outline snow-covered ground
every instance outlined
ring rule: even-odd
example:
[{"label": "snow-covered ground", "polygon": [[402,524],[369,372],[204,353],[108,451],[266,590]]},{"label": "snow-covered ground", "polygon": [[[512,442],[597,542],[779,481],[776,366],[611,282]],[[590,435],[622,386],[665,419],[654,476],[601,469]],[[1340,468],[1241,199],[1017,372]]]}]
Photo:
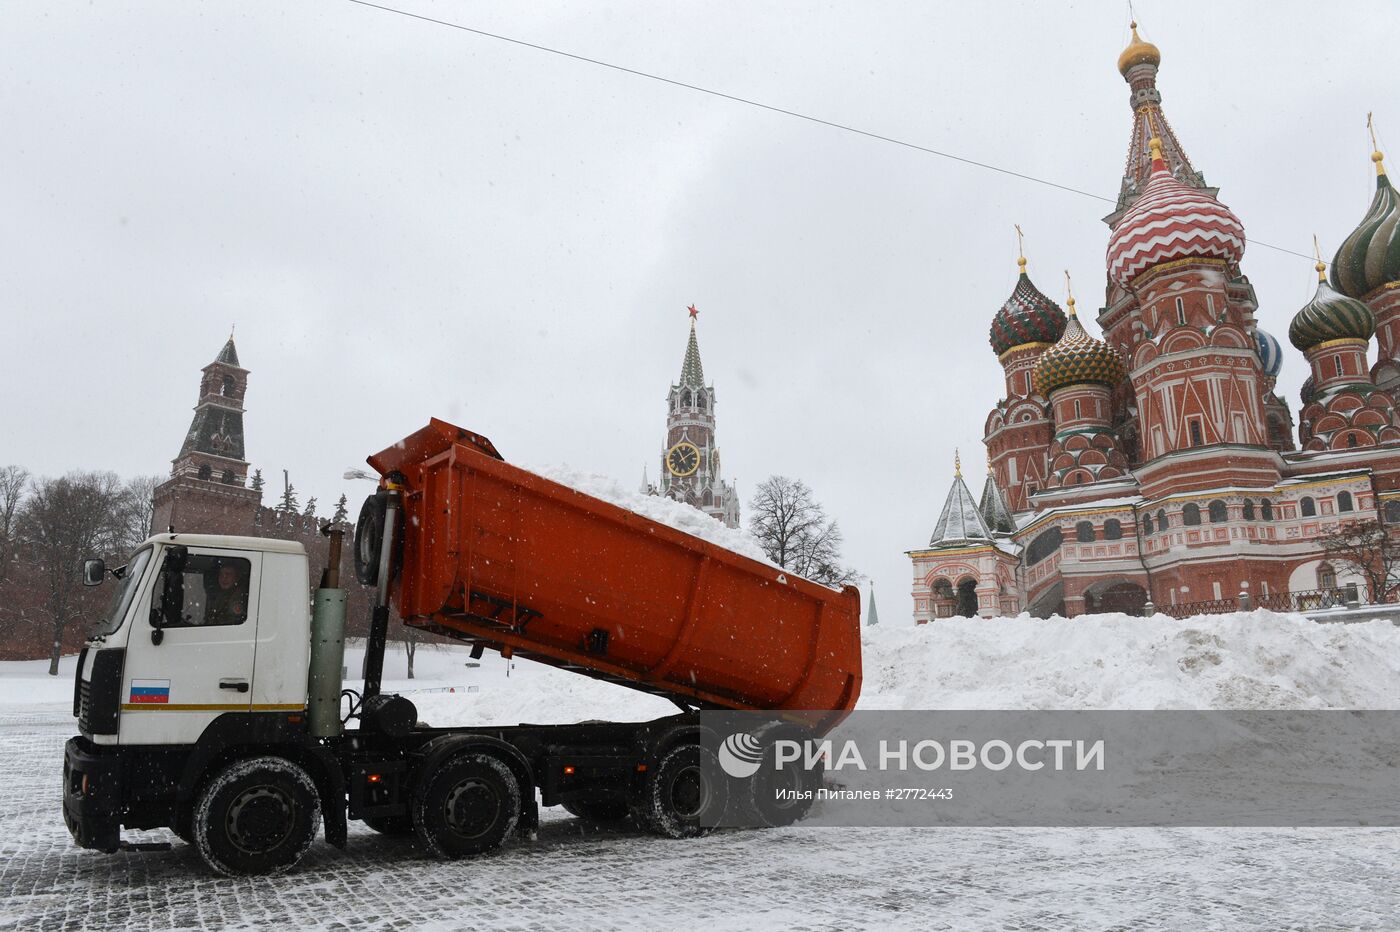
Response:
[{"label": "snow-covered ground", "polygon": [[[216,879],[206,876],[192,850],[177,841],[169,852],[104,855],[72,848],[58,809],[62,743],[71,732],[72,658],[53,679],[42,662],[0,666],[0,929],[127,928],[669,928],[684,925],[729,928],[1208,927],[1393,927],[1400,907],[1393,871],[1400,858],[1400,831],[1391,829],[792,829],[721,833],[685,842],[586,827],[558,810],[547,810],[538,836],[481,861],[446,863],[425,860],[408,841],[384,838],[356,825],[344,853],[319,842],[293,874],[273,879]],[[863,708],[1119,708],[1400,708],[1400,629],[1387,622],[1328,624],[1261,612],[1173,621],[1122,618],[957,620],[921,628],[885,626],[865,632]],[[431,724],[652,717],[673,711],[661,700],[564,672],[488,654],[476,667],[463,650],[419,650],[418,679],[387,684],[409,693]],[[387,674],[402,675],[402,652],[391,655]],[[164,832],[129,833],[147,840],[172,839]]]}]

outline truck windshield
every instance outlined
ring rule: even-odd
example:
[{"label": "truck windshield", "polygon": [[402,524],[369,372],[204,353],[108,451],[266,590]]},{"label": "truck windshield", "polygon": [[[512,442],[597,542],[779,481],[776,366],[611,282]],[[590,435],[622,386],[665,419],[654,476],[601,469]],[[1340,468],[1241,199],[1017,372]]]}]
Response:
[{"label": "truck windshield", "polygon": [[119,576],[120,586],[114,594],[107,611],[95,626],[94,633],[103,636],[111,635],[119,628],[133,598],[141,578],[151,558],[153,550],[149,546],[138,551],[125,566],[113,571]]}]

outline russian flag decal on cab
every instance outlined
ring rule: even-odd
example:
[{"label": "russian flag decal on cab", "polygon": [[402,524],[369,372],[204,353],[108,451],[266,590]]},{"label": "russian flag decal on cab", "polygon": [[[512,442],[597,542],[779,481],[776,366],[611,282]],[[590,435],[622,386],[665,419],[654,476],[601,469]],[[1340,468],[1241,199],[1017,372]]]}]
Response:
[{"label": "russian flag decal on cab", "polygon": [[154,704],[168,704],[170,691],[170,681],[166,679],[134,679],[131,681],[129,702],[133,704],[149,703]]}]

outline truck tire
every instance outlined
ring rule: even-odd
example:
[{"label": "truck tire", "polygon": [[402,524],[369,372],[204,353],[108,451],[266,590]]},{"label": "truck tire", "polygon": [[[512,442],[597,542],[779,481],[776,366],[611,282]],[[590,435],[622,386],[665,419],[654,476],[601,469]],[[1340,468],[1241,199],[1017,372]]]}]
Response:
[{"label": "truck tire", "polygon": [[362,820],[368,827],[381,834],[388,836],[400,836],[410,834],[414,831],[411,817],[407,815],[393,816],[367,817]]},{"label": "truck tire", "polygon": [[423,778],[412,802],[414,830],[423,846],[434,858],[449,859],[475,856],[498,849],[516,828],[521,812],[521,788],[515,775],[503,761],[488,753],[470,752],[453,757]]},{"label": "truck tire", "polygon": [[800,766],[800,761],[790,762],[779,770],[774,763],[775,747],[770,743],[764,750],[760,769],[747,783],[747,792],[739,818],[746,823],[769,827],[780,827],[790,825],[804,818],[813,805],[817,791],[822,785],[824,769],[818,766],[810,769]]},{"label": "truck tire", "polygon": [[379,556],[382,542],[386,510],[386,497],[381,491],[366,498],[359,513],[354,533],[352,549],[354,567],[357,580],[365,586],[375,586],[378,580]]},{"label": "truck tire", "polygon": [[582,820],[601,825],[609,825],[619,823],[629,818],[630,809],[626,801],[620,798],[599,799],[566,801],[561,804],[565,811]]},{"label": "truck tire", "polygon": [[203,861],[215,872],[225,875],[262,875],[279,873],[296,864],[312,844],[321,822],[315,782],[303,768],[284,758],[268,756],[237,761],[215,774],[201,790],[194,805],[191,827],[194,845]]},{"label": "truck tire", "polygon": [[712,830],[703,823],[716,821],[724,809],[727,799],[727,785],[712,778],[720,772],[718,760],[713,753],[697,744],[687,743],[676,746],[664,754],[658,764],[650,771],[639,795],[632,803],[632,816],[639,826],[664,837],[675,838],[689,838],[701,836]]}]

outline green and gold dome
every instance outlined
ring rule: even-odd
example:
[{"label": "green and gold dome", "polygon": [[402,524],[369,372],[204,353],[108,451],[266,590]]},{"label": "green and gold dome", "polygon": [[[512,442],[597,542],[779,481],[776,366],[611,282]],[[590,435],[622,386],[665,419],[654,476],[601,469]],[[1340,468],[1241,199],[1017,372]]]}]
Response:
[{"label": "green and gold dome", "polygon": [[1305,351],[1326,342],[1342,339],[1369,340],[1376,330],[1375,315],[1365,303],[1341,293],[1328,284],[1325,273],[1325,265],[1319,261],[1316,266],[1319,278],[1316,294],[1293,318],[1289,330],[1289,341],[1300,350]]},{"label": "green and gold dome", "polygon": [[1344,241],[1333,260],[1331,282],[1334,290],[1353,298],[1361,298],[1385,286],[1400,283],[1400,194],[1390,183],[1385,171],[1382,154],[1378,149],[1371,154],[1377,170],[1376,191],[1369,209],[1360,224]]},{"label": "green and gold dome", "polygon": [[1026,259],[1022,255],[1018,260],[1019,274],[1013,293],[997,312],[990,327],[989,338],[992,347],[999,357],[1014,348],[1037,343],[1052,344],[1060,338],[1066,325],[1065,312],[1033,284],[1026,272]]},{"label": "green and gold dome", "polygon": [[1057,389],[1071,385],[1098,384],[1114,387],[1125,377],[1126,369],[1119,354],[1105,343],[1090,336],[1079,323],[1075,309],[1075,302],[1072,296],[1068,298],[1069,316],[1063,335],[1051,348],[1041,355],[1032,373],[1033,384],[1037,393],[1046,398]]}]

